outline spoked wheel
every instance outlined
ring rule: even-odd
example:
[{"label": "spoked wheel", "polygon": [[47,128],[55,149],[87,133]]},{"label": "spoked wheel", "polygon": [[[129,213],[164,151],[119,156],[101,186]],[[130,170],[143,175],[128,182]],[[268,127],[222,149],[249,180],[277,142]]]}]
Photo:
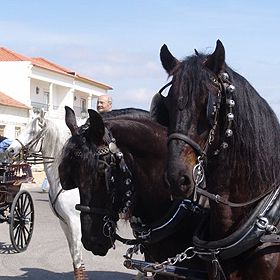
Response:
[{"label": "spoked wheel", "polygon": [[28,246],[32,236],[34,223],[34,206],[32,198],[29,192],[23,190],[18,192],[13,201],[10,211],[10,226],[9,228],[11,241],[14,248],[17,252],[22,252],[26,250]]}]

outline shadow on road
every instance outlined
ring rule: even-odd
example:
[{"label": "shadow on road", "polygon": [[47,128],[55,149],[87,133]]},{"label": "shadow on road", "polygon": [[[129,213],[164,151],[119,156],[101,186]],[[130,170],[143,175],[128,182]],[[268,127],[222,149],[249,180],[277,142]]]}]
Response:
[{"label": "shadow on road", "polygon": [[[62,273],[54,272],[42,269],[30,268],[21,268],[21,269],[24,273],[23,275],[19,276],[0,276],[0,280],[19,279],[34,279],[32,280],[44,279],[57,280],[55,279],[63,280],[61,279],[69,280],[73,280],[73,272]],[[134,279],[135,275],[127,273],[116,272],[104,271],[86,271],[87,275],[89,279],[89,280],[93,279],[104,280],[129,280]]]}]

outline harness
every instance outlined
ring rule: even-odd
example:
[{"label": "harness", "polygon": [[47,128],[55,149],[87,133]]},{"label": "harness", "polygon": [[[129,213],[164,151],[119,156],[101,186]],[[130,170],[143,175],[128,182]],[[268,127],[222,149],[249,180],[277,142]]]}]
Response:
[{"label": "harness", "polygon": [[[198,217],[206,215],[207,210],[190,200],[186,199],[174,202],[169,212],[160,220],[148,225],[144,225],[139,217],[131,217],[130,222],[134,237],[134,239],[129,239],[123,238],[116,233],[117,226],[116,224],[120,215],[128,213],[133,205],[135,194],[132,174],[124,159],[123,154],[117,146],[116,141],[109,130],[105,127],[105,134],[104,139],[105,145],[97,148],[96,153],[97,165],[104,165],[104,173],[107,191],[110,195],[118,188],[119,184],[126,186],[126,191],[124,191],[124,200],[120,209],[113,210],[105,208],[99,208],[81,204],[77,204],[75,208],[84,213],[90,213],[102,216],[104,222],[103,229],[103,234],[111,240],[112,248],[116,248],[114,242],[116,239],[126,245],[132,245],[133,247],[129,248],[124,256],[125,257],[124,266],[130,269],[136,269],[144,274],[149,272],[167,275],[180,276],[184,275],[190,279],[207,279],[207,272],[203,270],[178,267],[170,264],[162,269],[155,268],[152,263],[136,260],[131,257],[139,251],[142,252],[146,244],[153,244],[158,242],[165,238],[174,232],[174,228],[180,224],[187,213],[189,214],[190,212]],[[182,261],[187,258],[181,258]]]}]

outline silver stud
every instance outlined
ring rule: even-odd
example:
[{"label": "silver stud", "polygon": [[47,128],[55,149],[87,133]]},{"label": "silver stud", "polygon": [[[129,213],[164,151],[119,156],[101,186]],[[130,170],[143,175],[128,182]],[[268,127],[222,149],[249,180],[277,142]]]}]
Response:
[{"label": "silver stud", "polygon": [[231,129],[227,129],[225,133],[226,137],[231,137],[233,135],[233,131]]},{"label": "silver stud", "polygon": [[125,180],[125,184],[128,185],[131,183],[131,180],[132,179],[128,178]]},{"label": "silver stud", "polygon": [[222,146],[223,150],[224,149],[228,148],[228,143],[227,142],[223,142],[221,146]]},{"label": "silver stud", "polygon": [[123,156],[123,153],[121,152],[117,152],[116,155],[120,160]]},{"label": "silver stud", "polygon": [[115,143],[111,142],[109,144],[109,148],[110,152],[114,154],[115,153],[118,151],[117,145]]},{"label": "silver stud", "polygon": [[226,101],[229,106],[230,108],[231,106],[231,108],[235,106],[235,101],[231,99],[227,99],[227,101]]},{"label": "silver stud", "polygon": [[111,178],[111,182],[114,182],[115,181],[113,175]]},{"label": "silver stud", "polygon": [[227,88],[227,90],[231,93],[233,93],[235,90],[235,86],[231,85],[230,84]]},{"label": "silver stud", "polygon": [[229,75],[225,72],[221,74],[221,77],[223,81],[225,81],[229,79]]},{"label": "silver stud", "polygon": [[227,115],[228,121],[232,121],[234,118],[234,114],[232,113],[228,113]]},{"label": "silver stud", "polygon": [[126,192],[126,196],[129,197],[133,194],[132,193],[130,190]]},{"label": "silver stud", "polygon": [[132,203],[129,199],[126,203],[126,207],[130,207],[132,204]]}]

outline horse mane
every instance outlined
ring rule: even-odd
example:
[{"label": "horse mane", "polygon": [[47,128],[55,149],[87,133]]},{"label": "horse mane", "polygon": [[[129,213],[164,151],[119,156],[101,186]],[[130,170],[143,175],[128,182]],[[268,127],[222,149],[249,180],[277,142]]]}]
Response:
[{"label": "horse mane", "polygon": [[[123,116],[112,119],[105,120],[105,125],[112,131],[113,137],[117,138],[117,143],[126,143],[127,146],[130,143],[140,143],[136,147],[138,151],[138,154],[141,154],[141,151],[150,151],[151,155],[160,153],[161,148],[158,144],[158,139],[163,137],[162,132],[166,135],[166,128],[154,121],[148,116],[141,116],[139,119],[138,116]],[[151,135],[152,139],[148,143],[144,140],[147,134]],[[128,138],[127,131],[129,129],[130,133]]]},{"label": "horse mane", "polygon": [[236,105],[234,108],[235,121],[234,122],[234,131],[232,155],[232,162],[227,164],[235,164],[231,167],[235,169],[241,174],[243,173],[245,177],[248,176],[248,185],[252,186],[252,191],[267,189],[271,188],[273,184],[280,184],[280,175],[277,167],[280,161],[280,147],[279,143],[280,135],[280,129],[279,122],[276,115],[265,99],[263,99],[248,81],[243,77],[228,67],[225,69],[232,78],[232,82],[236,89],[234,94],[234,98]]},{"label": "horse mane", "polygon": [[[70,132],[67,130],[62,129],[56,124],[52,121],[48,119],[44,119],[45,123],[45,127],[44,128],[45,132],[43,138],[44,136],[44,142],[45,152],[47,157],[54,157],[54,161],[51,163],[55,166],[57,166],[57,168],[53,170],[58,170],[58,166],[60,162],[61,152],[64,144],[70,136]],[[59,181],[58,172],[54,172],[57,173],[52,176],[57,177],[57,181],[58,179]],[[33,122],[34,126],[35,122]]]},{"label": "horse mane", "polygon": [[[231,81],[236,89],[233,96],[236,105],[233,109],[234,116],[233,129],[233,136],[230,144],[227,150],[223,151],[219,157],[213,160],[213,167],[211,171],[217,170],[217,164],[221,164],[226,173],[228,178],[238,177],[243,179],[244,187],[249,187],[254,195],[258,192],[275,187],[280,184],[280,174],[278,170],[278,166],[280,161],[280,147],[279,143],[280,135],[280,129],[279,122],[276,115],[268,104],[245,78],[233,70],[227,65],[225,65],[225,70],[229,75]],[[199,93],[199,84],[193,81],[193,77],[198,77],[197,80],[201,81],[205,81],[209,80],[207,72],[203,69],[205,60],[208,56],[200,53],[193,56],[187,57],[176,70],[175,74],[179,79],[180,83],[175,83],[174,86],[179,90],[187,93],[185,97],[187,103],[198,96],[191,96],[191,92],[196,95]],[[219,118],[219,122],[225,122],[226,117],[221,109]],[[193,110],[190,110],[188,118],[191,118]],[[188,75],[192,75],[191,79]],[[224,133],[223,129],[220,133]]]},{"label": "horse mane", "polygon": [[104,119],[117,117],[118,116],[123,116],[127,115],[132,116],[135,118],[140,117],[140,118],[144,116],[149,116],[149,112],[145,110],[137,108],[124,108],[122,109],[116,109],[109,112],[105,112],[101,114]]}]

